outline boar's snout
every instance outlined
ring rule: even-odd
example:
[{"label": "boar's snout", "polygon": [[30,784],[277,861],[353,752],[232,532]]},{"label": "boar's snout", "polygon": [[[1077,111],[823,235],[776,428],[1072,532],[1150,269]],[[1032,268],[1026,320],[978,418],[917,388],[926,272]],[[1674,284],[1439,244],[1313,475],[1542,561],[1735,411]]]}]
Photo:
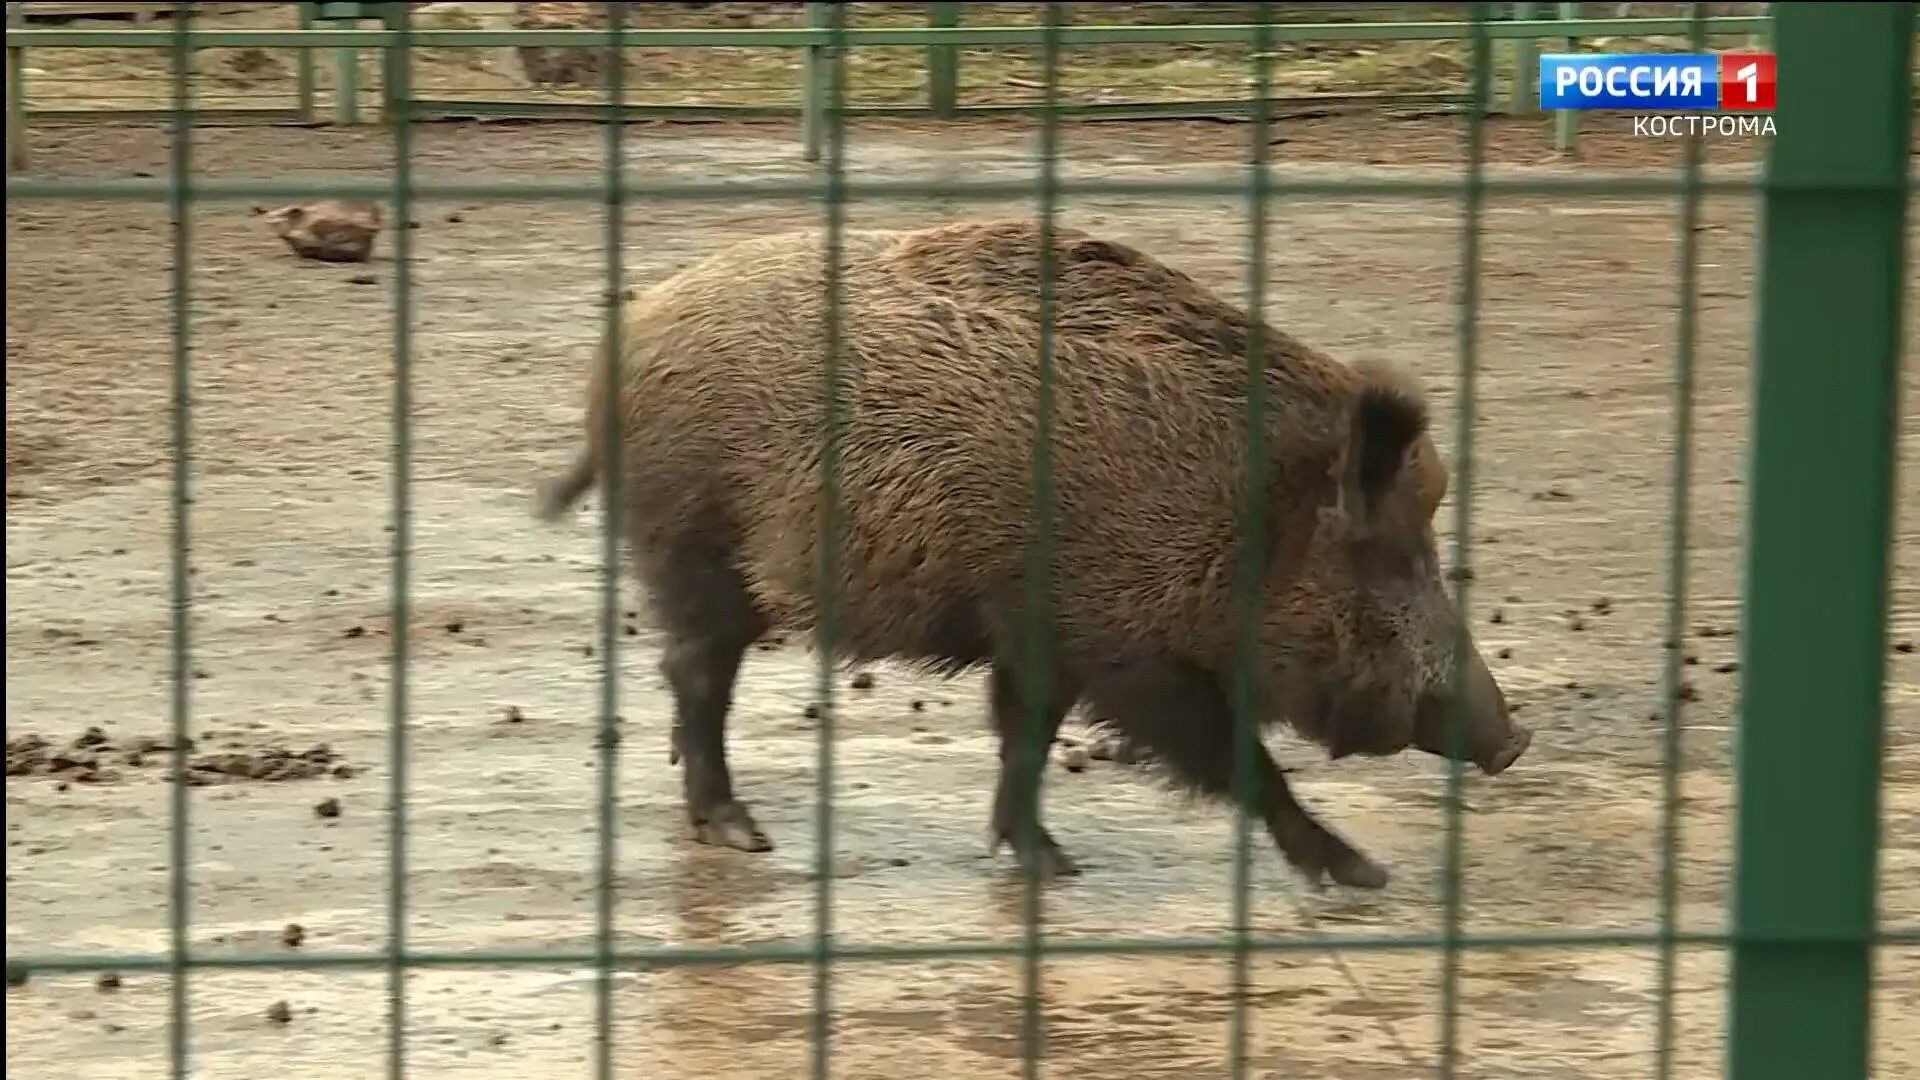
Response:
[{"label": "boar's snout", "polygon": [[1427,696],[1421,701],[1415,723],[1414,745],[1425,752],[1452,758],[1448,727],[1457,712],[1465,726],[1460,759],[1475,765],[1488,775],[1498,775],[1514,763],[1531,745],[1532,731],[1513,722],[1503,691],[1476,650],[1469,655],[1459,700],[1453,696],[1451,685]]}]

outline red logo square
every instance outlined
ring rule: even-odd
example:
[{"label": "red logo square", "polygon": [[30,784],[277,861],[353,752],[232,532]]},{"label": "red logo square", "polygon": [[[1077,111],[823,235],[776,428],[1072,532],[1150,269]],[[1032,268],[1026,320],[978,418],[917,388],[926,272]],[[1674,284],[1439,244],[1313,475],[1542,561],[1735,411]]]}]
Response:
[{"label": "red logo square", "polygon": [[1719,106],[1721,110],[1742,111],[1769,111],[1775,108],[1776,82],[1776,56],[1770,53],[1724,53],[1719,55]]}]

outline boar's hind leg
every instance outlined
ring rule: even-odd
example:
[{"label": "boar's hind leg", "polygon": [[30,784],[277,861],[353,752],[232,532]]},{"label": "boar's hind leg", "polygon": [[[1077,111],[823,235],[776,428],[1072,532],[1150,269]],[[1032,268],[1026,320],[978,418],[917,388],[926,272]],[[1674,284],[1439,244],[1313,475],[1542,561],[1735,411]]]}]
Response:
[{"label": "boar's hind leg", "polygon": [[736,677],[747,647],[765,630],[765,620],[755,609],[739,575],[719,553],[704,547],[676,551],[646,573],[648,589],[666,635],[661,668],[674,695],[673,749],[682,762],[686,809],[697,841],[756,853],[773,847],[744,806],[735,799],[726,749],[726,725]]},{"label": "boar's hind leg", "polygon": [[[1090,674],[1087,694],[1098,713],[1143,747],[1179,781],[1214,797],[1231,797],[1235,787],[1235,723],[1228,700],[1211,674],[1194,666],[1170,659],[1116,662]],[[1319,822],[1295,800],[1286,779],[1262,743],[1256,742],[1254,766],[1259,784],[1247,809],[1262,820],[1288,862],[1317,887],[1326,876],[1341,885],[1378,889],[1387,883],[1387,872]]]},{"label": "boar's hind leg", "polygon": [[1053,699],[1039,714],[1039,731],[1033,730],[1033,705],[1013,664],[1003,660],[995,662],[990,673],[991,712],[1000,743],[1000,772],[991,819],[993,849],[1004,843],[1011,845],[1022,868],[1044,879],[1077,875],[1078,869],[1041,823],[1039,809],[1042,772],[1054,739],[1072,697],[1057,682]]}]

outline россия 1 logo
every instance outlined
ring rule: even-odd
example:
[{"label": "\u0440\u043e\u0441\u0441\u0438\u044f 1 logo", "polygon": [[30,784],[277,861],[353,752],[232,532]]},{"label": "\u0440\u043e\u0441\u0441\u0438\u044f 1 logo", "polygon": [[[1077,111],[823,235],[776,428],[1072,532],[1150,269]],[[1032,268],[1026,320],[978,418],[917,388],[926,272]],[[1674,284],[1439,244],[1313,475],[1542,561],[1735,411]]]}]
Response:
[{"label": "\u0440\u043e\u0441\u0441\u0438\u044f 1 logo", "polygon": [[1642,120],[1663,120],[1661,128],[1726,129],[1725,133],[1773,134],[1773,123],[1771,114],[1776,100],[1776,57],[1770,53],[1741,52],[1717,54],[1552,54],[1539,57],[1539,103],[1541,110],[1636,110],[1693,113],[1744,113],[1748,116],[1636,117],[1636,133]]}]

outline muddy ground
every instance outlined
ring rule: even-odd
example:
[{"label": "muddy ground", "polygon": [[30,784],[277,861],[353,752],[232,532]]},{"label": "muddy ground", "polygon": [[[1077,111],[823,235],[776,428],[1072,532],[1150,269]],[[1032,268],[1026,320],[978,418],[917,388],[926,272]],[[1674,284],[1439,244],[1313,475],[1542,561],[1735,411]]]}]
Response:
[{"label": "muddy ground", "polygon": [[[301,263],[238,203],[193,211],[191,938],[200,949],[279,953],[379,949],[387,942],[390,425],[394,267]],[[1482,932],[1650,930],[1658,915],[1661,722],[1656,717],[1669,509],[1677,250],[1674,200],[1498,198],[1485,208],[1473,523],[1476,634],[1539,740],[1508,775],[1466,781],[1466,925]],[[562,465],[578,434],[578,389],[604,274],[597,207],[423,203],[414,236],[414,532],[406,817],[408,942],[430,950],[586,948],[593,942],[597,511],[548,529],[528,517],[531,483]],[[169,234],[163,210],[129,202],[10,203],[7,223],[8,709],[8,762],[8,953],[160,953],[167,947]],[[752,654],[733,724],[736,777],[778,847],[762,856],[698,849],[684,840],[652,632],[640,612],[621,639],[617,945],[803,944],[815,930],[816,659],[797,645]],[[869,691],[842,688],[834,783],[834,932],[847,944],[1020,940],[1020,903],[1007,858],[985,855],[986,802],[995,767],[977,678],[942,683],[881,666]],[[1703,209],[1683,759],[1678,925],[1708,932],[1725,926],[1732,850],[1730,764],[1755,252],[1752,206],[1718,199]],[[1348,358],[1390,357],[1424,377],[1454,455],[1461,213],[1456,201],[1335,198],[1274,205],[1267,310],[1277,323]],[[1087,875],[1047,894],[1045,932],[1061,939],[1218,935],[1230,916],[1231,818],[1171,796],[1135,768],[1050,769],[1049,821]],[[1570,947],[1465,956],[1458,986],[1461,1076],[1650,1077],[1658,1012],[1653,948]],[[1273,953],[1253,961],[1250,1045],[1256,1075],[1400,1079],[1433,1062],[1442,1032],[1442,962],[1435,951]],[[1384,894],[1309,893],[1265,844],[1255,846],[1253,920],[1263,935],[1418,934],[1439,928],[1444,766],[1423,757],[1333,764],[1277,735],[1306,800],[1396,872]],[[1014,1077],[1022,1049],[1018,961],[842,963],[832,979],[836,1076]],[[1231,1011],[1223,956],[1049,959],[1042,988],[1052,1076],[1167,1077],[1221,1068]],[[811,970],[792,964],[622,972],[613,987],[615,1059],[631,1075],[794,1077],[807,1067]],[[383,1069],[387,1000],[381,971],[218,971],[190,980],[195,1076],[365,1077]],[[588,1076],[594,996],[590,971],[479,967],[420,971],[407,980],[407,1056],[418,1076]],[[118,980],[41,975],[7,993],[11,1075],[163,1076],[167,977],[128,971]],[[1141,246],[1242,297],[1245,213],[1234,200],[1071,199],[1062,219]],[[1920,656],[1890,654],[1881,914],[1888,925],[1920,923]],[[1326,118],[1286,125],[1274,150],[1285,174],[1445,171],[1459,157],[1453,121]],[[594,175],[604,142],[590,126],[445,125],[418,132],[422,177]],[[854,132],[850,167],[867,178],[1029,176],[1030,130],[868,124]],[[789,203],[634,204],[625,216],[630,281],[652,280],[728,239],[818,221],[819,210]],[[1210,175],[1234,168],[1243,129],[1199,124],[1070,128],[1065,153],[1073,176]],[[377,131],[205,130],[193,159],[207,176],[380,174],[392,147]],[[789,127],[634,127],[630,168],[683,181],[805,175]],[[1681,950],[1674,990],[1677,1076],[1720,1074],[1726,960],[1704,947]],[[72,176],[164,174],[165,134],[127,127],[36,131],[36,172]],[[1920,954],[1886,948],[1877,973],[1876,1076],[1920,1074]],[[1675,147],[1599,130],[1582,166],[1548,166],[1544,128],[1513,120],[1491,132],[1501,170],[1665,165]],[[1893,639],[1920,636],[1915,499],[1900,507]],[[932,201],[851,207],[851,225],[903,225],[1031,208]],[[1711,157],[1732,176],[1754,149],[1719,143]],[[1909,363],[1903,414],[1908,447],[1920,420]]]}]

